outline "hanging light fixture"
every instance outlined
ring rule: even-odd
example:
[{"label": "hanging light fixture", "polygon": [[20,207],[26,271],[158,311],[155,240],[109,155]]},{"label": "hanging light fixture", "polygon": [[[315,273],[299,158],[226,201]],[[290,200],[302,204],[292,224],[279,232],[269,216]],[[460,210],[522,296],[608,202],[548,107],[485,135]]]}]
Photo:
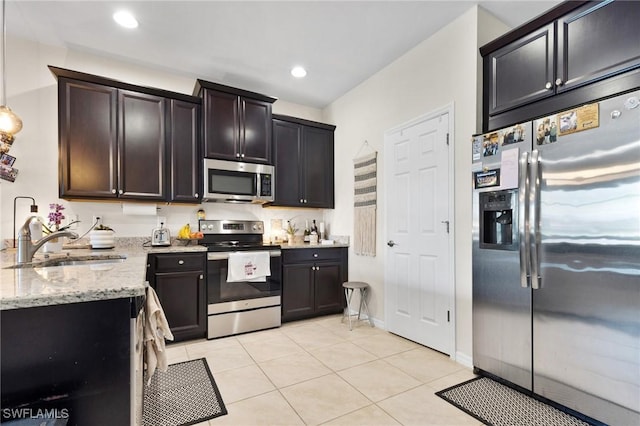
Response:
[{"label": "hanging light fixture", "polygon": [[2,0],[2,54],[1,61],[2,87],[2,93],[0,109],[0,133],[6,133],[9,139],[13,139],[13,135],[19,132],[22,128],[22,120],[7,106],[6,97],[6,73],[5,69],[6,65],[6,0]]}]

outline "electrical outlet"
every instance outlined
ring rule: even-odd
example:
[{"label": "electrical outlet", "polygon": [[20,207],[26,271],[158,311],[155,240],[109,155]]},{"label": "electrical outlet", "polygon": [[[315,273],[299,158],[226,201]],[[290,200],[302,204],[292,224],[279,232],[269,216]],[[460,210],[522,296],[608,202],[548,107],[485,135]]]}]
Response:
[{"label": "electrical outlet", "polygon": [[80,220],[80,218],[78,214],[74,214],[75,217],[72,222],[74,222],[70,227],[71,230],[77,230],[78,228],[78,223]]},{"label": "electrical outlet", "polygon": [[100,215],[95,215],[95,213],[92,217],[92,223],[91,221],[92,226],[97,226],[101,224],[102,224],[103,217]]}]

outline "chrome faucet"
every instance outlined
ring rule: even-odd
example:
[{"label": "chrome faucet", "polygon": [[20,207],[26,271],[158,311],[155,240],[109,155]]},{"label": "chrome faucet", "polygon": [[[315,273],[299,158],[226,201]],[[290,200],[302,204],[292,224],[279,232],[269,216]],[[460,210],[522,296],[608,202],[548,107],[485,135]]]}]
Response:
[{"label": "chrome faucet", "polygon": [[17,264],[22,264],[31,262],[34,255],[46,242],[52,239],[60,237],[68,237],[72,239],[77,239],[79,234],[69,231],[59,231],[53,232],[40,239],[35,242],[31,240],[30,224],[33,220],[37,220],[39,218],[35,215],[27,218],[27,219],[19,232],[17,248]]}]

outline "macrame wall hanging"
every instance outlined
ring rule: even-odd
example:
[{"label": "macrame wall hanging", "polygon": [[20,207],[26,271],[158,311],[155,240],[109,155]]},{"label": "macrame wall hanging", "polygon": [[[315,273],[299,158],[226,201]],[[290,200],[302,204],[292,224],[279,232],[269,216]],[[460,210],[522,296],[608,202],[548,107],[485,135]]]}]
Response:
[{"label": "macrame wall hanging", "polygon": [[[371,149],[366,140],[354,159],[354,251],[356,255],[369,256],[375,257],[376,253],[376,223],[377,201],[377,151]],[[363,155],[359,155],[363,147],[369,147],[373,152]]]}]

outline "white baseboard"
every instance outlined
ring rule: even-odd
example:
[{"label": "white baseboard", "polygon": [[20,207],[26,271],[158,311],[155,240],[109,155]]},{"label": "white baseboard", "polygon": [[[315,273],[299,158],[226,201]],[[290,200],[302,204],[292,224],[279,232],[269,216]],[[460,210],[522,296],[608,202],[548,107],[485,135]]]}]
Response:
[{"label": "white baseboard", "polygon": [[456,351],[454,360],[458,363],[464,366],[472,369],[473,367],[473,361],[472,357],[467,354],[461,352],[457,352]]}]

